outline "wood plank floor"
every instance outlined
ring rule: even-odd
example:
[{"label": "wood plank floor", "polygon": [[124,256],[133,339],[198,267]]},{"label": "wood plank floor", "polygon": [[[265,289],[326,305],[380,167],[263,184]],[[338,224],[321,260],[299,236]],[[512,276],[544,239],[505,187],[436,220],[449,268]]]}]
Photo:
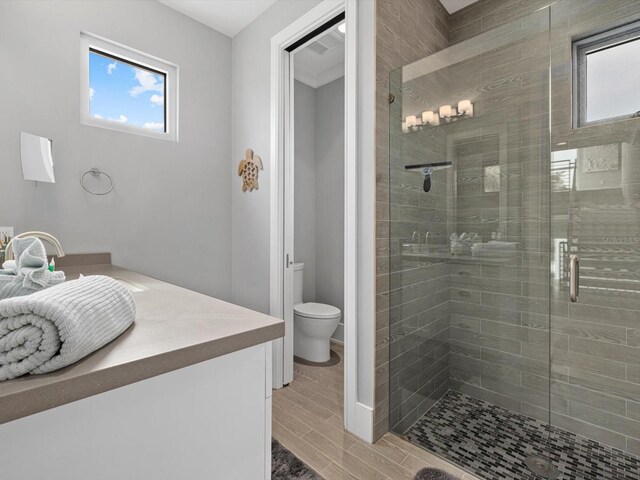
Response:
[{"label": "wood plank floor", "polygon": [[331,344],[341,357],[340,363],[331,367],[314,367],[294,364],[294,381],[287,387],[273,392],[273,436],[283,445],[327,480],[341,479],[358,480],[412,480],[416,472],[424,467],[438,467],[466,480],[479,480],[473,476],[416,446],[405,441],[390,432],[373,446],[343,430],[343,353],[341,345]]}]

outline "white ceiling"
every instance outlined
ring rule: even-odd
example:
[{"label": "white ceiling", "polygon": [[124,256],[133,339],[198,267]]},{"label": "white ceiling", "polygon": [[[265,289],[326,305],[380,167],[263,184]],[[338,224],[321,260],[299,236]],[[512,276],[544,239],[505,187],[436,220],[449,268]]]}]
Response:
[{"label": "white ceiling", "polygon": [[344,42],[344,34],[340,33],[336,26],[334,28],[317,37],[313,41],[294,53],[294,75],[295,79],[302,82],[313,88],[318,88],[339,78],[344,76],[344,51],[345,47]]},{"label": "white ceiling", "polygon": [[[162,3],[232,38],[274,4],[278,0],[157,0]],[[440,0],[448,12],[453,13],[479,0]]]},{"label": "white ceiling", "polygon": [[278,0],[157,0],[162,3],[232,38],[274,4]]},{"label": "white ceiling", "polygon": [[465,7],[474,3],[479,0],[441,0],[442,5],[446,8],[449,13],[453,13]]}]

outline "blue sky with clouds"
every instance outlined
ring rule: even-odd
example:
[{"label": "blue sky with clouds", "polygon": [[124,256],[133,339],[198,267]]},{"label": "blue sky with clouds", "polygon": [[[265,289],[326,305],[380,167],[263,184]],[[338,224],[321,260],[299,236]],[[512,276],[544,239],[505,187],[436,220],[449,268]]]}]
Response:
[{"label": "blue sky with clouds", "polygon": [[94,52],[90,52],[89,66],[90,100],[90,113],[91,117],[117,122],[136,127],[149,129],[161,132],[165,131],[164,118],[164,76],[99,54]]}]

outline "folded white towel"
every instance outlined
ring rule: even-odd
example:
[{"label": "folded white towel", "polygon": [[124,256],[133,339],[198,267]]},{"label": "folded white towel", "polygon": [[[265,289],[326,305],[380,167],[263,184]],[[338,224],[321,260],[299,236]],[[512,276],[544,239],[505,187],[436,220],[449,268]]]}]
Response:
[{"label": "folded white towel", "polygon": [[507,242],[491,240],[486,244],[486,248],[500,248],[512,250],[516,250],[517,242]]},{"label": "folded white towel", "polygon": [[36,291],[56,285],[65,281],[64,271],[49,272],[48,267],[48,262],[45,248],[40,239],[33,237],[25,238],[15,238],[12,243],[13,250],[15,254],[15,260],[7,261],[3,263],[3,270],[0,270],[0,299],[32,294]]},{"label": "folded white towel", "polygon": [[65,283],[25,296],[0,300],[0,382],[29,373],[38,374],[50,372],[72,364],[105,345],[123,333],[135,320],[135,303],[131,292],[119,282],[111,278],[102,276],[89,276]]},{"label": "folded white towel", "polygon": [[493,257],[498,258],[506,256],[512,256],[516,253],[516,249],[518,244],[517,242],[507,242],[491,241],[487,243],[476,243],[471,247],[472,256]]}]

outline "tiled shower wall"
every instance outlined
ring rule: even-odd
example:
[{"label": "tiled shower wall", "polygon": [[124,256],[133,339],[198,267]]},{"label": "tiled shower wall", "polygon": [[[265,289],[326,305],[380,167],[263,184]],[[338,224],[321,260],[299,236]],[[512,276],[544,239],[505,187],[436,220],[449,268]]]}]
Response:
[{"label": "tiled shower wall", "polygon": [[[422,28],[419,9],[435,5],[440,27],[448,27],[451,44],[536,11],[550,2],[534,0],[482,0],[450,16],[438,8],[437,2],[406,2],[378,1],[378,158],[378,320],[376,418],[376,436],[383,434],[389,424],[389,386],[393,394],[391,421],[399,430],[421,413],[441,389],[452,388],[543,420],[548,420],[548,377],[549,339],[552,347],[552,422],[558,426],[640,455],[640,339],[640,265],[628,261],[640,258],[639,246],[616,244],[616,240],[640,238],[640,171],[627,171],[624,189],[592,190],[548,194],[549,170],[547,64],[551,55],[552,145],[567,142],[562,148],[581,148],[619,141],[628,162],[640,154],[633,141],[639,123],[571,130],[570,38],[640,16],[640,3],[629,0],[565,0],[553,8],[551,37],[543,35],[453,67],[446,72],[447,88],[476,91],[477,122],[465,125],[471,133],[455,143],[456,191],[447,201],[449,227],[454,231],[476,231],[486,240],[493,231],[501,230],[506,240],[520,243],[516,262],[426,262],[399,256],[400,241],[417,231],[440,229],[442,193],[437,186],[452,179],[437,171],[432,196],[420,192],[421,177],[394,169],[389,181],[387,80],[389,70],[426,56],[417,46],[408,62],[397,55],[408,39],[419,42],[407,24],[415,21]],[[561,240],[571,233],[581,250],[583,268],[590,268],[589,278],[583,273],[580,303],[568,303],[565,283],[549,278],[550,235]],[[500,217],[498,193],[484,191],[483,167],[499,164],[503,154],[501,177],[506,180],[506,208]],[[398,159],[391,158],[393,168],[420,157],[419,133],[397,142]],[[423,345],[426,364],[421,365],[414,352],[415,345]],[[389,189],[391,189],[391,237],[389,241]],[[451,340],[451,351],[441,346],[448,336]],[[440,140],[433,138],[422,146],[436,146]],[[443,36],[437,50],[448,46]],[[392,376],[388,384],[390,350]],[[625,288],[611,289],[623,280]],[[390,287],[392,311],[388,312]]]},{"label": "tiled shower wall", "polygon": [[390,188],[389,181],[389,75],[391,71],[401,66],[415,61],[448,46],[448,14],[438,0],[376,0],[377,17],[376,62],[376,205],[377,215],[376,238],[377,243],[376,260],[376,374],[374,439],[378,439],[389,430],[389,284],[390,280],[389,197]]},{"label": "tiled shower wall", "polygon": [[429,136],[404,134],[397,127],[402,109],[400,91],[391,109],[394,122],[390,138],[391,177],[389,306],[390,356],[390,428],[396,431],[404,431],[427,411],[450,388],[449,351],[450,324],[449,265],[437,256],[427,257],[424,252],[448,245],[447,214],[448,184],[446,180],[448,173],[444,170],[433,172],[430,192],[423,192],[423,176],[420,171],[405,171],[405,165],[446,161],[446,137],[443,130],[434,129]]}]

